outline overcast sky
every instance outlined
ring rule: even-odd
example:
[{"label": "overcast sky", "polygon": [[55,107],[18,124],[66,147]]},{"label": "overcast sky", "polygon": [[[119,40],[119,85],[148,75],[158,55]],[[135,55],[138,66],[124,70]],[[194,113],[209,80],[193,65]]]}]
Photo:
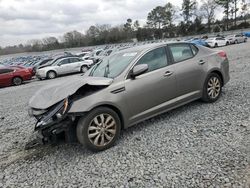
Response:
[{"label": "overcast sky", "polygon": [[112,26],[125,23],[127,18],[131,18],[134,20],[138,19],[141,23],[145,22],[148,12],[158,5],[165,5],[168,1],[180,7],[182,0],[103,0],[0,0],[0,46],[3,46],[24,43],[28,40],[33,39],[40,39],[47,36],[54,36],[58,37],[63,35],[65,32],[75,30],[82,32],[86,31],[91,25],[100,24],[111,24]]}]

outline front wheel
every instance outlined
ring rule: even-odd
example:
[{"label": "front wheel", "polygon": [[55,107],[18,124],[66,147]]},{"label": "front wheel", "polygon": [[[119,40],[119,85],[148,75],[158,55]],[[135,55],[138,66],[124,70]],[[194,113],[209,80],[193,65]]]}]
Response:
[{"label": "front wheel", "polygon": [[205,102],[207,102],[211,103],[217,101],[221,94],[222,88],[222,81],[221,77],[217,74],[215,73],[211,73],[207,78],[203,87],[203,93],[202,100]]},{"label": "front wheel", "polygon": [[78,123],[76,133],[77,131],[77,138],[79,142],[90,150],[95,151],[101,151],[109,148],[114,145],[115,142],[118,138],[120,133],[121,127],[121,122],[119,117],[116,112],[109,108],[104,107],[100,107],[91,111],[85,116],[80,119]]},{"label": "front wheel", "polygon": [[22,84],[23,81],[22,78],[18,77],[14,77],[12,81],[13,85],[17,86]]}]

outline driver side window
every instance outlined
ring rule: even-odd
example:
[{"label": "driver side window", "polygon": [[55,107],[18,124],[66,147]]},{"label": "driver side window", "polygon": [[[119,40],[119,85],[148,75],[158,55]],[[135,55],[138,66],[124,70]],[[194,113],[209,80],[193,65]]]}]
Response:
[{"label": "driver side window", "polygon": [[160,47],[162,48],[155,49],[147,53],[138,61],[136,65],[143,64],[147,64],[149,68],[147,72],[150,72],[164,67],[167,66],[167,60],[166,51],[164,47]]},{"label": "driver side window", "polygon": [[60,65],[64,65],[69,63],[69,59],[63,59],[65,60],[60,61],[59,65],[60,63]]}]

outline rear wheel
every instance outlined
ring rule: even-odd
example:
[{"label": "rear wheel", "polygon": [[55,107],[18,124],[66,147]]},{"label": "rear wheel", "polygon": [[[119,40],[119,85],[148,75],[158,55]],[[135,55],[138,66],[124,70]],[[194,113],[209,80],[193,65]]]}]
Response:
[{"label": "rear wheel", "polygon": [[238,44],[238,42],[239,41],[235,40],[235,44]]},{"label": "rear wheel", "polygon": [[110,148],[115,142],[118,138],[120,133],[121,127],[121,122],[117,113],[112,110],[112,109],[104,107],[100,107],[93,110],[89,112],[86,116],[81,118],[78,123],[77,128],[77,138],[80,143],[84,146],[93,151],[101,151]]},{"label": "rear wheel", "polygon": [[222,88],[222,81],[221,77],[217,74],[215,73],[211,73],[207,78],[203,87],[203,93],[202,100],[205,102],[207,102],[211,103],[217,101],[221,94]]},{"label": "rear wheel", "polygon": [[84,73],[88,71],[88,67],[86,66],[82,66],[81,68],[81,72]]},{"label": "rear wheel", "polygon": [[52,79],[56,78],[57,75],[56,74],[54,71],[49,71],[47,74],[47,78]]},{"label": "rear wheel", "polygon": [[13,85],[17,86],[22,84],[23,81],[22,78],[18,77],[14,77],[12,81]]}]

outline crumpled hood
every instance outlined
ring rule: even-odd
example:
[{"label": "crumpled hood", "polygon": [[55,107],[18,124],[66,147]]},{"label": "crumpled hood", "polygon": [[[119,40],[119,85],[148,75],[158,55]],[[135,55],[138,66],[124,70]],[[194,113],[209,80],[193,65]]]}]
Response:
[{"label": "crumpled hood", "polygon": [[90,85],[107,86],[111,84],[113,80],[113,79],[110,78],[98,77],[78,76],[80,77],[71,77],[70,79],[62,80],[55,82],[44,87],[37,91],[37,93],[30,99],[29,103],[29,107],[39,109],[46,109],[67,97],[73,94],[81,87],[87,84]]}]

